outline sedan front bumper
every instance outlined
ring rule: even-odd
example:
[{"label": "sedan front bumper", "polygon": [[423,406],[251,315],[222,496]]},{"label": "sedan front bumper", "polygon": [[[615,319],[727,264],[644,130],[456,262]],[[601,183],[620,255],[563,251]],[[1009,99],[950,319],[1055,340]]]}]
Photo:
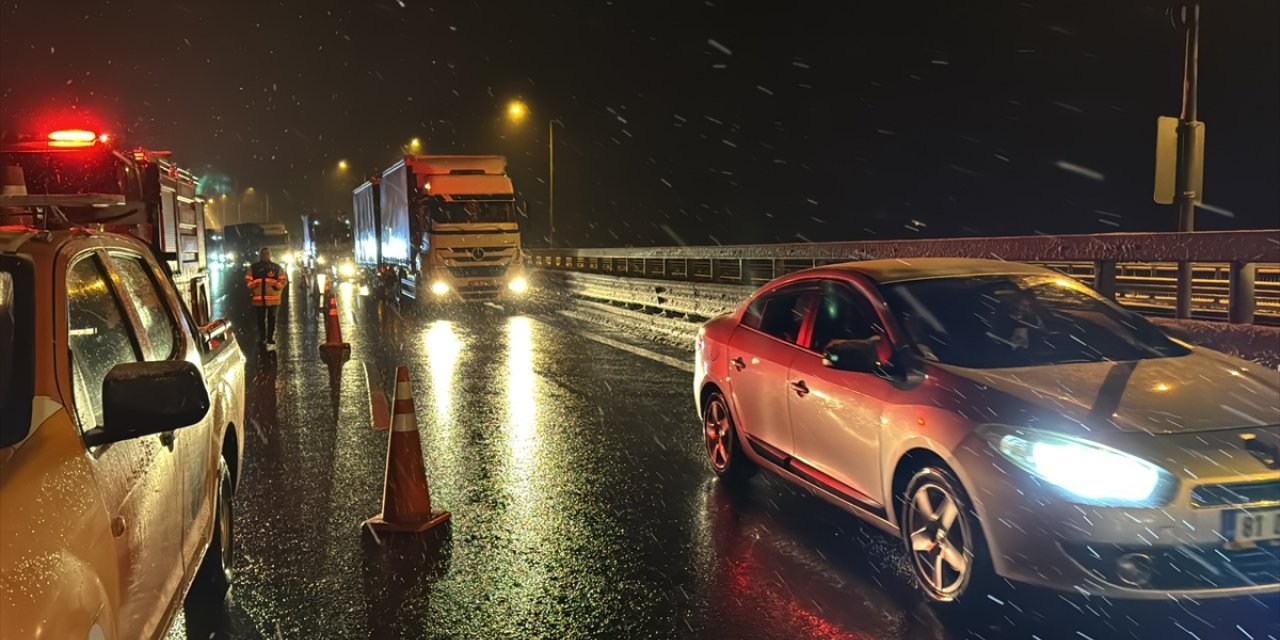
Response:
[{"label": "sedan front bumper", "polygon": [[[1115,598],[1146,599],[1230,597],[1280,591],[1280,543],[1234,544],[1227,538],[1241,509],[1275,509],[1267,501],[1248,506],[1196,504],[1192,493],[1206,484],[1180,480],[1176,493],[1168,504],[1153,508],[1103,507],[1075,504],[1060,491],[1010,463],[978,436],[955,451],[967,479],[997,573],[1010,580],[1063,591]],[[1268,493],[1272,484],[1280,491],[1280,473],[1271,478],[1245,477],[1238,486],[1258,486]]]}]

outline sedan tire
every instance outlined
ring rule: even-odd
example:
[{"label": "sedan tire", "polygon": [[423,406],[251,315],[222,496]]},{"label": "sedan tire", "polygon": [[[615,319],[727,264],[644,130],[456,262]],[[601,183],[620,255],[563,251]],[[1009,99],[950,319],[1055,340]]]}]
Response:
[{"label": "sedan tire", "polygon": [[731,414],[727,400],[720,392],[712,392],[708,398],[703,413],[704,438],[710,467],[719,478],[727,482],[742,482],[751,476],[758,467],[740,449],[740,440],[737,433],[736,424]]},{"label": "sedan tire", "polygon": [[951,607],[969,606],[991,594],[997,582],[981,526],[967,494],[955,476],[947,468],[931,466],[920,470],[910,480],[902,497],[900,524],[906,552],[916,584],[932,603]]}]

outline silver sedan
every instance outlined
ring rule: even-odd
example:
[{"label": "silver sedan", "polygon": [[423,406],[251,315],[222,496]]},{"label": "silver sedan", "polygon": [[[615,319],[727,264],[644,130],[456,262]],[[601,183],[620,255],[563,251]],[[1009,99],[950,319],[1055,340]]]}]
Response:
[{"label": "silver sedan", "polygon": [[1172,339],[1147,321],[1055,271],[1027,265],[983,260],[915,259],[847,263],[792,274],[767,285],[732,314],[710,320],[698,334],[693,394],[702,420],[710,467],[724,481],[739,482],[761,467],[804,486],[902,540],[921,591],[940,604],[984,599],[1007,580],[1109,597],[1146,598],[1236,596],[1280,589],[1280,372]]}]

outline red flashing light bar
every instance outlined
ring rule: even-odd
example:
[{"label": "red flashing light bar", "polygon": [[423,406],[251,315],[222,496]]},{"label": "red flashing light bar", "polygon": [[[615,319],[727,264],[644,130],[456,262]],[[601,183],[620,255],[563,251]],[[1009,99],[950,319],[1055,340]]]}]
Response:
[{"label": "red flashing light bar", "polygon": [[99,134],[92,131],[81,129],[69,129],[50,132],[47,137],[49,142],[49,146],[66,148],[73,147],[87,147],[99,142],[106,143],[110,138],[108,134]]}]

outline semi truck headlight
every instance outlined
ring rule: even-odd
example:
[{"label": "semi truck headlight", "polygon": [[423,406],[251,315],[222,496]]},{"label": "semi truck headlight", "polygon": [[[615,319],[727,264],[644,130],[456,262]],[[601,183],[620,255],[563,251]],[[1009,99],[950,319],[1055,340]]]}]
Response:
[{"label": "semi truck headlight", "polygon": [[339,272],[342,277],[350,278],[354,276],[356,272],[355,265],[349,262],[344,262],[339,268]]},{"label": "semi truck headlight", "polygon": [[442,296],[448,293],[450,289],[448,284],[443,281],[436,281],[431,284],[431,292],[437,296]]},{"label": "semi truck headlight", "polygon": [[1105,445],[1087,440],[1038,430],[997,428],[984,434],[998,452],[1017,465],[1037,477],[1068,492],[1079,503],[1100,506],[1121,506],[1140,507],[1151,506],[1160,501],[1161,486],[1171,479],[1166,471],[1147,461]]},{"label": "semi truck headlight", "polygon": [[516,277],[509,282],[508,286],[511,291],[515,293],[525,293],[528,289],[528,281],[523,277]]}]

